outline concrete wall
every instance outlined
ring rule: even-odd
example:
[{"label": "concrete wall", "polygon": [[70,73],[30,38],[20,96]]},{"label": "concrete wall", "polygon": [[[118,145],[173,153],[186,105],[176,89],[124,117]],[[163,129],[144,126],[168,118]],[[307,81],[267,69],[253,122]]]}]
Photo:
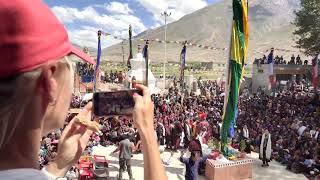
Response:
[{"label": "concrete wall", "polygon": [[258,67],[257,65],[253,65],[252,72],[252,92],[255,93],[256,93],[259,87],[264,88],[262,89],[266,89],[268,88],[269,78],[268,73],[267,75],[268,69],[268,65],[262,65]]},{"label": "concrete wall", "polygon": [[[255,63],[252,69],[252,93],[256,93],[258,88],[260,87],[266,90],[266,93],[270,93],[268,89],[269,82],[268,69],[268,64],[263,64],[258,67]],[[288,77],[299,74],[301,75],[310,73],[312,66],[310,65],[274,65],[274,74],[277,75],[281,75],[279,74],[285,75],[289,75]],[[293,78],[286,79],[290,81],[293,80],[291,79]]]}]

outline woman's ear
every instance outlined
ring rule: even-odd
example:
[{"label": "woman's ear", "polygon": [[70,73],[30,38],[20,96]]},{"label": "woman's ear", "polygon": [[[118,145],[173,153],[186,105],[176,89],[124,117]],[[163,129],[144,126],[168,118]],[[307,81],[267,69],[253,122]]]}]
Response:
[{"label": "woman's ear", "polygon": [[41,68],[41,74],[38,83],[37,90],[42,94],[43,98],[47,100],[48,102],[48,104],[55,104],[57,99],[58,92],[58,88],[57,81],[54,77],[54,75],[56,72],[58,65],[58,63],[57,62],[53,62],[45,65]]}]

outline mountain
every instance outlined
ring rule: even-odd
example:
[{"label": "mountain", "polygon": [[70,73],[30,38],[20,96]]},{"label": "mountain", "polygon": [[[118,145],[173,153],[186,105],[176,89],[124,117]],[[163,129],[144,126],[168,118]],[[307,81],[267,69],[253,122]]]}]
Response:
[{"label": "mountain", "polygon": [[[294,11],[299,8],[300,0],[249,0],[249,21],[250,31],[249,54],[249,61],[253,61],[254,58],[258,58],[262,56],[262,52],[265,52],[272,47],[282,49],[286,49],[299,52],[299,50],[295,48],[294,37],[292,34],[295,28],[292,22],[294,19]],[[229,48],[232,14],[232,0],[223,0],[183,17],[179,20],[168,24],[167,29],[167,40],[180,41],[185,41],[220,48]],[[225,62],[228,58],[228,50],[210,50],[193,47],[187,47],[187,61],[202,61]],[[164,26],[154,29],[140,34],[133,39],[134,55],[136,52],[137,44],[144,44],[139,38],[157,39],[164,40]],[[164,57],[164,44],[153,42],[150,46],[150,60],[158,62],[162,62]],[[122,52],[121,45],[117,44],[106,49],[107,60],[116,61],[122,60]],[[167,55],[168,61],[179,61],[179,55],[183,45],[175,44],[167,44]],[[288,52],[276,51],[276,54],[281,55],[288,59],[294,52]],[[127,57],[128,48],[126,45],[124,48]]]}]

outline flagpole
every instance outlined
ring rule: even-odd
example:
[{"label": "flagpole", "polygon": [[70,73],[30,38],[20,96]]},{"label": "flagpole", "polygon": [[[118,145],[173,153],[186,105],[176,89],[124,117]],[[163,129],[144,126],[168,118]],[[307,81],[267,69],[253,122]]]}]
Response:
[{"label": "flagpole", "polygon": [[241,82],[244,71],[244,65],[247,58],[247,50],[249,37],[248,20],[248,9],[247,4],[244,4],[243,0],[233,0],[233,10],[232,27],[230,39],[230,46],[228,64],[227,68],[228,76],[225,97],[224,106],[223,121],[221,135],[221,150],[225,157],[231,155],[227,145],[228,143],[228,137],[230,137],[230,132],[236,124],[237,112],[238,111],[239,93]]},{"label": "flagpole", "polygon": [[131,69],[131,65],[130,61],[133,57],[132,46],[132,27],[133,26],[129,25],[129,55],[127,63],[127,66],[128,70]]},{"label": "flagpole", "polygon": [[98,71],[100,62],[101,50],[101,40],[100,42],[102,32],[101,31],[100,29],[98,32],[98,48],[97,52],[98,50],[97,57],[96,66],[94,74],[94,80],[93,84],[94,82],[93,92],[96,92],[96,88],[97,76]]},{"label": "flagpole", "polygon": [[186,47],[187,41],[185,41],[183,45],[183,48],[180,55],[180,62],[181,60],[180,65],[180,86],[183,90],[185,88],[184,83],[184,74],[185,70],[186,58]]},{"label": "flagpole", "polygon": [[148,50],[149,41],[147,39],[146,43],[145,47],[146,46],[144,54],[145,54],[146,69],[146,84],[145,84],[147,88],[148,86],[148,77],[149,73],[148,72],[149,68],[148,55],[149,57],[148,53],[149,55]]},{"label": "flagpole", "polygon": [[[229,89],[230,75],[230,63],[232,44],[232,36],[230,36],[229,53],[229,54],[226,66],[227,67],[225,77],[226,77],[225,88],[224,104],[223,108],[222,123],[222,124],[225,122],[223,122],[227,107],[228,99],[230,88]],[[220,148],[221,146],[221,152],[223,152],[225,156],[225,151],[225,150],[227,146],[228,145],[224,143],[222,139],[222,135],[223,131],[221,129],[220,133],[221,139],[221,143]],[[233,30],[233,17],[232,19],[231,28],[231,33],[229,34],[232,34]],[[223,83],[223,78],[222,81]],[[222,86],[222,83],[221,84]]]},{"label": "flagpole", "polygon": [[[225,89],[224,87],[225,91],[224,102],[223,110],[224,110],[223,114],[223,117],[225,112],[226,110],[227,102],[227,98],[229,94],[229,87],[228,85],[231,77],[230,76],[230,64],[232,44],[232,36],[230,36],[229,49],[229,54],[228,59],[226,65],[226,71],[225,78],[226,76]],[[230,34],[232,34],[233,30],[233,18],[232,18]],[[222,121],[223,119],[224,117],[223,118],[222,116]],[[222,83],[221,84],[222,86]]]},{"label": "flagpole", "polygon": [[316,74],[317,80],[316,78],[317,85],[314,91],[316,93],[317,93],[318,87],[318,77],[319,71],[318,73],[319,67],[319,62],[318,64],[319,60],[318,62],[319,54],[317,54],[316,59]]},{"label": "flagpole", "polygon": [[121,42],[122,54],[123,64],[125,64],[125,60],[124,49],[124,41]]},{"label": "flagpole", "polygon": [[[233,28],[234,14],[233,12],[232,16],[230,33],[229,40],[229,55],[227,61],[226,68],[226,73],[225,75],[226,79],[224,91],[225,91],[223,108],[222,123],[222,127],[225,122],[224,121],[225,114],[227,110],[228,99],[230,92],[229,83],[231,82],[230,79],[230,65],[232,46],[232,40]],[[221,152],[223,152],[223,154],[225,157],[228,152],[226,152],[228,142],[223,142],[223,138],[222,133],[224,133],[223,128],[220,133],[221,145]],[[229,133],[230,133],[230,128],[229,131],[228,129]],[[232,5],[233,7],[233,4]],[[222,83],[221,84],[222,86]]]},{"label": "flagpole", "polygon": [[318,85],[318,73],[319,75],[318,70],[318,55],[316,55],[312,60],[312,84],[314,88],[314,92],[317,93]]}]

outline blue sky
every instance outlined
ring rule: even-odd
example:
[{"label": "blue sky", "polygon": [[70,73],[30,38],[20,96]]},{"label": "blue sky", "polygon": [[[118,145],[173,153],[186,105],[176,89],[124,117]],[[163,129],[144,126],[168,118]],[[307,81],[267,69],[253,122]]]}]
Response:
[{"label": "blue sky", "polygon": [[[120,37],[127,38],[128,34],[128,27],[130,23],[133,28],[133,34],[135,35],[151,28],[156,28],[164,24],[164,20],[160,13],[167,9],[171,14],[168,21],[171,22],[175,21],[186,15],[216,2],[218,0],[62,0],[43,0],[52,10],[59,19],[65,26],[72,42],[81,46],[96,47],[97,41],[96,33],[98,29],[102,29],[104,31]],[[112,45],[120,41],[109,37],[103,39],[102,47],[106,47]]]}]

